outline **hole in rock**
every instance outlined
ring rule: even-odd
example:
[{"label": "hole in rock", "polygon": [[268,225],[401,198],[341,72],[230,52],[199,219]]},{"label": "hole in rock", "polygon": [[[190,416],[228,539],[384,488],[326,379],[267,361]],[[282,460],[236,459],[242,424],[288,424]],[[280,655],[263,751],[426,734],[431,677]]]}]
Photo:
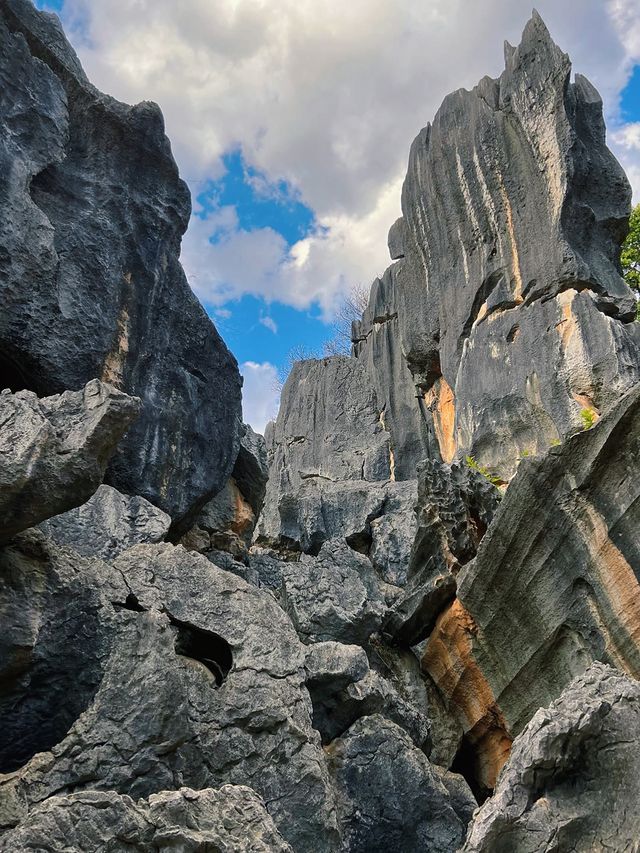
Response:
[{"label": "hole in rock", "polygon": [[370,553],[372,542],[372,537],[370,533],[362,531],[346,536],[346,543],[351,549],[368,557]]},{"label": "hole in rock", "polygon": [[480,757],[473,745],[469,740],[467,735],[464,735],[453,762],[450,768],[452,772],[462,775],[467,782],[478,803],[482,805],[486,799],[491,796],[492,791],[479,781],[479,767]]},{"label": "hole in rock", "polygon": [[26,390],[32,391],[41,396],[47,396],[43,392],[43,388],[34,380],[31,374],[20,360],[14,357],[5,351],[0,350],[0,391],[4,389],[8,388],[15,393],[19,391]]},{"label": "hole in rock", "polygon": [[201,629],[176,619],[169,615],[170,621],[176,630],[175,651],[179,655],[200,661],[213,674],[218,688],[222,685],[232,667],[233,659],[230,645],[222,637],[215,633]]}]

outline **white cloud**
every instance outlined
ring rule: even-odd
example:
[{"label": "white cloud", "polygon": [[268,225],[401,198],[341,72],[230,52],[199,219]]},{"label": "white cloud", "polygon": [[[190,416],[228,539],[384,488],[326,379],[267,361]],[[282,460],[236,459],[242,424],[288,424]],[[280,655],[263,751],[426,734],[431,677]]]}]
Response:
[{"label": "white cloud", "polygon": [[626,171],[632,186],[634,194],[634,202],[640,203],[640,121],[621,126],[611,134],[610,142]]},{"label": "white cloud", "polygon": [[[75,41],[89,77],[103,89],[129,102],[152,98],[161,104],[182,174],[193,182],[221,174],[221,154],[239,144],[246,159],[273,183],[283,179],[299,190],[302,199],[315,211],[320,230],[289,250],[279,234],[267,228],[249,232],[239,229],[233,208],[226,208],[205,222],[194,218],[183,253],[198,295],[216,305],[245,291],[300,307],[317,298],[326,314],[350,285],[369,281],[387,265],[386,232],[399,209],[399,190],[412,137],[434,114],[445,93],[461,86],[473,86],[483,74],[501,72],[503,37],[516,44],[531,9],[531,0],[349,0],[180,0],[66,0],[71,16],[82,19],[84,38],[77,31]],[[640,50],[638,0],[583,0],[576,4],[539,0],[536,4],[559,44],[572,55],[575,68],[590,77],[604,95],[611,118],[617,115],[618,95]],[[616,146],[632,173],[640,161],[635,151]],[[214,231],[223,237],[212,247],[207,240]]]},{"label": "white cloud", "polygon": [[279,403],[278,371],[274,365],[268,362],[259,363],[248,360],[239,367],[244,378],[243,399],[243,415],[244,421],[250,424],[255,431],[263,434],[267,423],[276,417]]},{"label": "white cloud", "polygon": [[278,332],[278,327],[276,323],[272,317],[268,315],[261,315],[258,322],[264,326],[275,334],[279,333]]}]

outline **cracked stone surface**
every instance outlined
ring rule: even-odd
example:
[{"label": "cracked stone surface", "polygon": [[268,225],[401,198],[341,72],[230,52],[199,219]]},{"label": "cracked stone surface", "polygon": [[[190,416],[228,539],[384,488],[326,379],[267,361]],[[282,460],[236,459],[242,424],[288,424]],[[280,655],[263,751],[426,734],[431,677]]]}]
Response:
[{"label": "cracked stone surface", "polygon": [[[3,574],[14,587],[3,591],[0,600],[15,603],[2,622],[13,625],[13,664],[9,658],[9,677],[14,677],[14,697],[30,695],[29,682],[37,677],[31,661],[40,661],[39,679],[44,683],[39,712],[56,704],[50,691],[58,689],[70,725],[51,733],[50,743],[33,744],[39,751],[26,764],[0,780],[0,826],[8,828],[28,819],[29,812],[53,794],[71,794],[85,787],[140,797],[183,786],[199,788],[249,783],[263,799],[281,833],[296,851],[335,850],[338,836],[332,795],[318,735],[311,727],[311,703],[304,684],[304,651],[290,622],[271,595],[212,565],[206,558],[169,544],[135,546],[109,565],[97,560],[89,561],[53,545],[34,531],[3,556],[32,570]],[[69,695],[69,680],[82,666],[73,665],[74,651],[84,665],[86,686]],[[34,734],[27,715],[8,711],[8,718],[24,737]],[[65,618],[57,625],[51,609],[65,601]],[[69,708],[75,698],[84,698],[84,707]],[[39,599],[30,584],[46,591]],[[76,640],[86,632],[92,644]],[[28,645],[34,650],[27,658],[22,651]],[[71,658],[59,660],[62,648]],[[23,667],[16,680],[13,669]]]},{"label": "cracked stone surface", "polygon": [[29,821],[0,839],[0,850],[6,853],[25,853],[36,850],[79,851],[86,853],[100,853],[107,850],[126,850],[132,853],[147,853],[180,849],[181,853],[201,853],[205,850],[241,853],[292,853],[291,847],[283,840],[257,794],[248,787],[226,785],[217,790],[207,789],[197,791],[184,787],[178,790],[162,792],[136,802],[129,797],[112,792],[86,791],[63,797],[52,797],[30,813]]},{"label": "cracked stone surface", "polygon": [[331,540],[323,545],[318,556],[302,555],[299,562],[282,562],[282,603],[301,637],[307,642],[338,641],[344,643],[364,643],[372,633],[378,630],[387,607],[385,594],[387,590],[366,557],[352,550],[344,540]]},{"label": "cracked stone surface", "polygon": [[171,525],[171,517],[141,497],[123,495],[111,487],[102,484],[88,501],[77,508],[51,518],[41,524],[40,528],[48,538],[61,545],[69,546],[79,554],[89,557],[95,556],[109,561],[135,544],[160,542],[164,539]]},{"label": "cracked stone surface", "polygon": [[456,812],[449,792],[433,769],[424,753],[415,748],[408,735],[396,725],[380,716],[375,715],[359,719],[343,737],[334,741],[329,748],[329,764],[336,785],[338,812],[343,831],[343,850],[352,853],[386,853],[390,850],[401,850],[405,853],[456,853],[464,839],[465,825]]}]

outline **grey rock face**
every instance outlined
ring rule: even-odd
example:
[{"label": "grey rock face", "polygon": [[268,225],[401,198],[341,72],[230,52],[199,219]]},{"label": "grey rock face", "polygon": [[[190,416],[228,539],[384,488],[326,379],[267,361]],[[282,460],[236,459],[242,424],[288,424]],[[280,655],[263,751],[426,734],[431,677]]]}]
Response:
[{"label": "grey rock face", "polygon": [[626,177],[606,145],[601,100],[591,85],[579,74],[572,83],[570,60],[553,42],[539,16],[534,14],[517,49],[507,47],[505,71],[497,81],[485,77],[473,91],[459,90],[446,98],[431,124],[422,130],[412,145],[402,197],[403,221],[393,226],[390,244],[394,255],[401,257],[392,276],[402,349],[422,399],[418,406],[428,409],[444,462],[468,453],[508,481],[523,453],[539,453],[580,426],[582,408],[602,413],[639,380],[638,329],[632,322],[636,302],[620,276],[619,247],[625,233],[631,195]]},{"label": "grey rock face", "polygon": [[37,850],[70,850],[97,853],[107,850],[125,850],[147,853],[180,849],[181,853],[198,853],[204,850],[236,851],[240,853],[291,853],[291,848],[282,839],[259,797],[250,788],[227,785],[219,789],[194,790],[186,788],[158,793],[138,802],[113,792],[88,791],[61,797],[52,797],[32,812],[28,822],[0,839],[0,850],[15,853]]},{"label": "grey rock face", "polygon": [[418,467],[417,530],[413,543],[408,571],[409,581],[403,594],[396,603],[385,624],[385,632],[406,645],[413,645],[428,637],[441,610],[455,597],[457,573],[475,556],[478,545],[492,520],[500,500],[500,493],[486,476],[464,464],[449,465],[425,459]]},{"label": "grey rock face", "polygon": [[300,562],[285,562],[281,565],[283,582],[282,596],[283,604],[299,634],[308,642],[319,642],[333,640],[344,643],[364,644],[370,635],[379,628],[386,605],[384,594],[380,581],[367,558],[351,549],[343,540],[333,540],[324,544],[318,556],[302,555]]},{"label": "grey rock face", "polygon": [[126,496],[106,485],[101,485],[93,496],[81,506],[43,522],[39,527],[47,537],[60,545],[65,545],[84,556],[112,560],[124,551],[136,544],[161,542],[165,537],[171,524],[171,517],[142,498]]},{"label": "grey rock face", "polygon": [[139,401],[94,379],[83,390],[40,399],[33,392],[24,391],[14,394],[5,389],[0,396],[0,542],[6,542],[16,534],[53,515],[66,511],[88,499],[101,483],[106,466],[120,439],[134,421],[139,411]]},{"label": "grey rock face", "polygon": [[[397,264],[372,283],[368,306],[360,320],[352,325],[353,353],[366,369],[370,381],[373,385],[384,425],[390,435],[390,448],[395,479],[399,481],[416,478],[416,466],[425,456],[439,458],[439,452],[429,412],[424,404],[421,393],[417,391],[403,351],[396,280]],[[394,226],[390,233],[390,247],[393,240]]]},{"label": "grey rock face", "polygon": [[464,839],[465,827],[452,806],[450,795],[431,767],[425,754],[414,747],[407,734],[394,724],[379,716],[370,716],[359,720],[344,737],[333,742],[328,750],[331,772],[336,784],[338,811],[343,831],[343,850],[353,853],[386,853],[391,850],[401,850],[405,853],[455,853]]},{"label": "grey rock face", "polygon": [[637,805],[640,795],[640,684],[608,666],[596,663],[570,683],[557,701],[548,708],[539,710],[513,744],[512,753],[500,777],[494,794],[476,814],[463,849],[466,853],[537,853],[547,851],[586,853],[596,850],[635,850],[640,836],[640,820]]},{"label": "grey rock face", "polygon": [[191,213],[188,189],[179,177],[158,107],[146,102],[130,108],[98,92],[87,80],[55,17],[37,12],[27,0],[2,0],[0,7],[0,83],[5,94],[0,114],[0,168],[4,189],[0,203],[1,283],[2,317],[0,321],[0,385],[16,390],[29,389],[43,396],[81,387],[96,377],[142,399],[142,412],[111,461],[107,481],[124,493],[139,494],[169,513],[177,524],[185,523],[228,480],[238,452],[241,382],[236,363],[190,289],[178,260],[181,239]]},{"label": "grey rock face", "polygon": [[377,397],[365,368],[357,359],[338,356],[327,359],[304,361],[295,365],[285,385],[277,421],[267,431],[270,476],[264,510],[257,531],[259,542],[287,544],[309,553],[318,553],[322,543],[334,538],[346,538],[357,548],[366,553],[388,582],[401,585],[405,581],[414,529],[415,482],[394,482],[394,459],[382,409],[378,408]]},{"label": "grey rock face", "polygon": [[474,559],[458,574],[458,598],[440,617],[428,641],[422,662],[456,713],[476,756],[478,773],[491,783],[508,754],[510,737],[519,734],[537,709],[555,700],[569,681],[598,659],[636,676],[640,676],[640,647],[637,640],[640,621],[640,541],[637,534],[640,523],[640,480],[636,474],[640,453],[640,388],[635,389],[592,428],[572,437],[542,458],[523,460]]},{"label": "grey rock face", "polygon": [[227,551],[239,560],[248,561],[248,550],[264,501],[268,476],[267,454],[264,438],[253,431],[250,426],[244,424],[239,453],[230,478],[222,489],[200,512],[195,526],[181,539],[181,543],[191,550],[197,550],[204,553],[217,550]]},{"label": "grey rock face", "polygon": [[405,730],[418,747],[427,751],[431,748],[430,725],[423,707],[400,694],[392,681],[382,677],[378,672],[370,670],[366,653],[362,647],[331,642],[310,645],[306,659],[307,683],[313,706],[313,725],[321,734],[323,743],[329,743],[349,729],[355,721],[361,717],[378,714],[394,722]]},{"label": "grey rock face", "polygon": [[[55,793],[71,794],[84,787],[140,797],[183,786],[200,788],[252,782],[279,828],[296,851],[328,851],[337,848],[337,831],[330,787],[318,736],[311,727],[311,704],[304,683],[304,651],[291,624],[271,596],[218,568],[201,556],[167,544],[134,546],[110,565],[60,550],[40,537],[41,556],[20,556],[39,570],[2,572],[12,586],[1,598],[15,604],[2,624],[15,624],[13,657],[2,657],[24,672],[13,696],[32,696],[28,681],[36,682],[33,661],[40,660],[41,708],[57,707],[54,692],[59,689],[68,710],[70,700],[83,696],[83,707],[45,742],[33,744],[24,759],[38,750],[47,750],[3,769],[21,768],[0,781],[0,826],[6,829],[28,820],[31,810]],[[71,654],[86,662],[88,689],[65,690],[57,671],[84,673]],[[22,653],[35,629],[38,655]],[[18,710],[15,725],[25,728],[30,720]],[[54,607],[67,607],[57,622]],[[32,740],[40,730],[30,725]],[[33,594],[44,585],[46,596]]]}]

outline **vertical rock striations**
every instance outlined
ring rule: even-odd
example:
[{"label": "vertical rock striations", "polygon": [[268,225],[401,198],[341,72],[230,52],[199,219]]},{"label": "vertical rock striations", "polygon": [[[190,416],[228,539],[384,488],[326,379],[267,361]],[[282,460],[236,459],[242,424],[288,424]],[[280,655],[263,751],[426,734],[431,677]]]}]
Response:
[{"label": "vertical rock striations", "polygon": [[[580,413],[586,407],[598,417],[638,380],[638,328],[632,324],[636,302],[620,276],[619,251],[629,213],[630,189],[623,171],[606,146],[601,100],[583,76],[570,83],[571,66],[568,57],[554,44],[540,17],[535,12],[517,49],[506,47],[506,69],[497,81],[485,77],[473,91],[460,90],[446,97],[433,122],[421,131],[412,146],[402,197],[403,216],[392,228],[388,245],[397,262],[374,287],[362,327],[355,326],[356,353],[378,373],[400,375],[386,416],[400,446],[407,448],[406,425],[416,421],[418,411],[430,421],[444,462],[469,453],[506,481],[512,476],[522,453],[541,452],[580,426]],[[392,347],[381,348],[375,334],[368,338],[366,330],[384,317],[393,317],[399,333]],[[401,351],[419,395],[412,415],[397,355]],[[420,431],[414,426],[410,435],[417,444]]]},{"label": "vertical rock striations", "polygon": [[180,240],[189,220],[190,202],[187,186],[179,179],[158,107],[147,102],[131,107],[100,93],[88,82],[55,17],[35,11],[29,0],[1,0],[0,7],[0,84],[4,95],[0,111],[0,171],[4,188],[0,198],[0,384],[15,391],[27,388],[43,396],[81,387],[96,377],[142,400],[142,412],[110,464],[108,481],[122,492],[141,495],[170,514],[179,527],[227,481],[238,451],[241,383],[236,363],[187,284],[179,262]]}]

